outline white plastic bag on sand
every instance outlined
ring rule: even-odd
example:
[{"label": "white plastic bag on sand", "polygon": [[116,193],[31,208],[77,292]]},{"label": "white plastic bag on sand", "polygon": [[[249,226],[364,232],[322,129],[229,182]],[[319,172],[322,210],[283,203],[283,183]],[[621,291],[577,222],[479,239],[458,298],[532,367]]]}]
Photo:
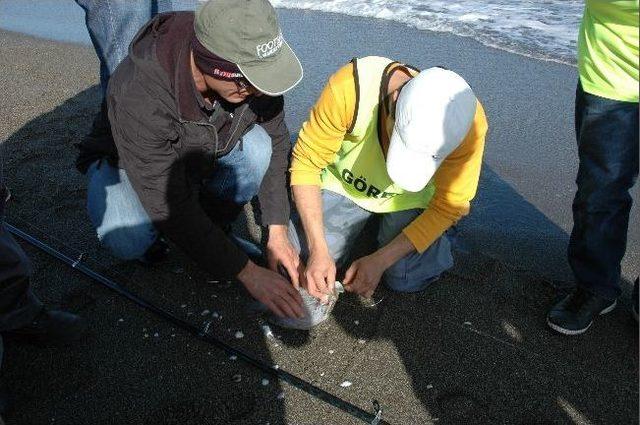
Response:
[{"label": "white plastic bag on sand", "polygon": [[303,288],[298,288],[303,301],[303,308],[305,313],[304,317],[300,319],[296,318],[281,318],[271,313],[267,313],[266,317],[268,321],[276,325],[286,328],[304,330],[308,330],[325,321],[333,309],[338,299],[340,293],[344,292],[344,286],[336,280],[333,293],[329,297],[327,304],[322,304],[320,300],[312,296]]}]

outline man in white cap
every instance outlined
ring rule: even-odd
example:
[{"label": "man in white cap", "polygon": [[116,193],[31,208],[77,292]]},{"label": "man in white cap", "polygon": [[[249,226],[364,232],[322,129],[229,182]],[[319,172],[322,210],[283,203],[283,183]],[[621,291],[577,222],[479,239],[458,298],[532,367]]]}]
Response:
[{"label": "man in white cap", "polygon": [[[483,108],[464,79],[454,72],[439,67],[421,71],[383,57],[367,57],[353,60],[332,76],[303,126],[293,152],[291,182],[298,214],[293,216],[289,231],[292,242],[299,248],[306,267],[300,276],[309,293],[321,299],[333,289],[336,276],[336,262],[346,269],[344,280],[345,288],[366,297],[371,296],[381,280],[392,290],[410,292],[423,290],[453,264],[448,229],[469,212],[470,203],[477,190],[486,133],[488,128]],[[348,264],[348,254],[365,223],[373,215],[381,215],[377,250]]]},{"label": "man in white cap", "polygon": [[[239,279],[251,295],[279,316],[295,317],[302,315],[300,294],[276,270],[281,266],[293,275],[298,265],[298,256],[288,240],[289,202],[286,179],[290,150],[289,132],[284,121],[283,95],[302,79],[302,69],[299,61],[284,39],[273,8],[267,0],[210,0],[193,12],[173,12],[158,15],[141,28],[129,47],[129,53],[110,78],[106,99],[113,140],[85,140],[76,165],[88,175],[87,208],[99,239],[116,257],[154,262],[164,251],[161,235],[172,241],[216,279]],[[229,237],[230,225],[245,204],[257,195],[260,203],[262,223],[268,228],[267,257],[269,268],[257,266]]]}]

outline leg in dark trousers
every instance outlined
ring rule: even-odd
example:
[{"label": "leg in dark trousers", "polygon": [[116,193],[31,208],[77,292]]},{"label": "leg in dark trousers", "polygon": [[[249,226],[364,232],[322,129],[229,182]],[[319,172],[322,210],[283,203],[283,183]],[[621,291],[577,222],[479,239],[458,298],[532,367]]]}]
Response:
[{"label": "leg in dark trousers", "polygon": [[[86,324],[83,319],[73,314],[45,309],[40,301],[33,293],[30,286],[31,264],[25,253],[12,237],[4,223],[4,210],[7,197],[5,188],[2,183],[0,173],[0,367],[2,363],[3,349],[3,337],[23,338],[30,341],[43,343],[58,342],[71,342],[80,338],[86,333]],[[8,400],[0,387],[0,414],[4,414],[7,408]]]},{"label": "leg in dark trousers", "polygon": [[579,84],[576,96],[576,129],[579,153],[579,169],[576,181],[578,188],[573,204],[574,225],[569,244],[568,257],[575,276],[577,285],[596,295],[611,300],[619,296],[620,265],[626,249],[628,225],[632,199],[629,192],[638,177],[638,110],[638,103],[616,101],[585,93]]},{"label": "leg in dark trousers", "polygon": [[74,341],[84,336],[87,326],[83,319],[73,314],[60,311],[45,309],[37,297],[33,294],[29,282],[31,271],[31,265],[26,255],[7,230],[4,224],[4,207],[6,200],[6,190],[0,180],[0,190],[2,197],[0,204],[0,334],[39,343],[64,343]]},{"label": "leg in dark trousers", "polygon": [[630,192],[638,176],[638,103],[613,100],[586,93],[579,83],[576,94],[575,119],[579,158],[579,168],[576,181],[577,189],[573,204],[574,225],[568,248],[568,259],[576,280],[576,290],[556,303],[548,313],[547,322],[552,329],[566,335],[578,335],[584,333],[598,316],[608,313],[615,308],[620,291],[621,260],[625,254],[630,210],[632,203]]},{"label": "leg in dark trousers", "polygon": [[4,208],[6,192],[2,186],[0,190],[0,205],[0,333],[20,328],[30,323],[42,310],[42,305],[30,288],[29,279],[31,272],[31,265],[25,253],[4,226]]},{"label": "leg in dark trousers", "polygon": [[[3,342],[1,332],[10,331],[27,326],[39,315],[43,308],[42,304],[35,296],[31,290],[29,282],[29,277],[31,273],[31,265],[25,253],[15,241],[4,226],[4,208],[7,196],[7,191],[0,179],[0,366],[2,365],[3,353]],[[7,399],[0,388],[0,414],[5,412],[7,405]],[[4,423],[0,417],[0,424]]]}]

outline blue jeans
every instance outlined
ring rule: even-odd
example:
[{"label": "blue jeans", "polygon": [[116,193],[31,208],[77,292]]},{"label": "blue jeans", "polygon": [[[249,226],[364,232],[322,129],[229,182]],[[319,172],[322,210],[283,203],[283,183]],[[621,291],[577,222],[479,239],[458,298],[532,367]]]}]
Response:
[{"label": "blue jeans", "polygon": [[[87,174],[89,179],[87,195],[87,210],[99,239],[116,257],[127,260],[141,258],[157,239],[158,233],[139,199],[128,178],[125,170],[112,167],[105,161],[97,161],[91,165]],[[262,127],[255,125],[228,154],[218,159],[212,177],[204,182],[204,189],[210,192],[213,197],[239,205],[244,205],[256,196],[271,159],[272,140]]]},{"label": "blue jeans", "polygon": [[568,250],[568,258],[578,285],[604,298],[615,299],[620,295],[619,281],[621,272],[621,262],[626,250],[629,215],[632,204],[630,191],[638,177],[639,131],[638,103],[616,101],[585,93],[579,83],[576,94],[575,119],[579,158],[579,168],[576,181],[577,191],[573,204],[574,224]]},{"label": "blue jeans", "polygon": [[128,46],[140,28],[154,16],[158,13],[176,10],[194,10],[199,1],[195,0],[75,0],[85,11],[86,26],[100,62],[100,77],[103,94],[106,93],[108,80],[118,65],[128,54]]},{"label": "blue jeans", "polygon": [[[348,198],[327,190],[322,190],[322,204],[325,236],[331,256],[339,267],[347,266],[346,261],[350,259],[350,252],[367,222],[375,214],[360,207]],[[453,266],[452,245],[449,235],[445,234],[437,240],[422,254],[415,252],[406,256],[387,269],[383,277],[384,284],[391,289],[400,292],[415,292],[420,291],[439,278],[442,273]],[[382,214],[377,240],[379,246],[385,245],[393,239],[411,222],[422,213],[422,208],[404,211]],[[293,213],[289,228],[289,237],[292,244],[300,253],[304,261],[308,260],[309,253],[300,217]]]}]

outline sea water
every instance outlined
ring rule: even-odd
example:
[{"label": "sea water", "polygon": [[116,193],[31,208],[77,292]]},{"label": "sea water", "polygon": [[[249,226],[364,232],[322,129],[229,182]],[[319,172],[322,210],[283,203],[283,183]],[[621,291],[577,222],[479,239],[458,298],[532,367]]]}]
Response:
[{"label": "sea water", "polygon": [[[450,33],[472,38],[484,44],[521,54],[575,65],[577,32],[584,5],[584,0],[471,0],[459,1],[437,0],[271,0],[273,5],[280,8],[314,10],[396,21],[419,29]],[[57,40],[90,43],[84,24],[83,10],[71,0],[0,0],[0,28],[21,32]],[[131,0],[154,2],[159,0]]]},{"label": "sea water", "polygon": [[473,38],[484,44],[525,55],[572,64],[575,64],[578,29],[584,6],[584,0],[468,0],[460,1],[438,0],[271,0],[276,7],[314,10],[397,21],[419,29],[450,33]]}]

